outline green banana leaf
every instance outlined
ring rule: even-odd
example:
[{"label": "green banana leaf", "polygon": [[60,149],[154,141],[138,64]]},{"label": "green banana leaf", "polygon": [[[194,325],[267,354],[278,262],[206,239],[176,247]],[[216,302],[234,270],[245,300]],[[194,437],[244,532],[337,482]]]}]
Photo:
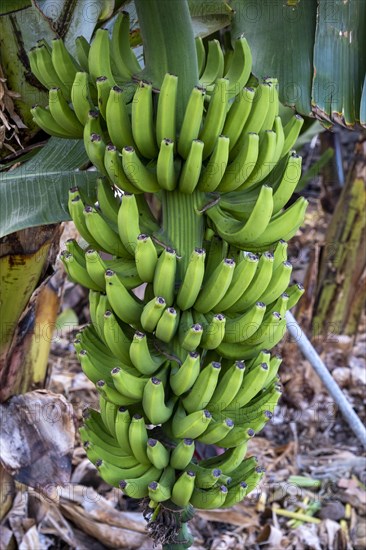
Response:
[{"label": "green banana leaf", "polygon": [[77,186],[84,190],[86,195],[95,198],[95,183],[99,173],[95,171],[83,171],[77,170],[86,165],[88,161],[82,140],[66,140],[52,137],[48,142],[32,159],[11,171],[0,173],[0,238],[17,230],[69,220],[70,216],[67,210],[68,189],[73,186]]},{"label": "green banana leaf", "polygon": [[264,2],[260,0],[232,0],[231,6],[234,10],[232,21],[233,39],[243,33],[247,38],[253,54],[253,72],[259,77],[271,75],[278,78],[280,85],[280,98],[283,103],[294,108],[303,115],[315,116],[324,122],[338,123],[348,127],[365,124],[366,80],[366,2],[362,0],[289,0],[282,2]]},{"label": "green banana leaf", "polygon": [[194,35],[202,37],[208,36],[222,29],[230,24],[232,15],[234,13],[232,8],[226,0],[215,0],[208,2],[205,0],[188,0],[188,4],[191,16]]},{"label": "green banana leaf", "polygon": [[2,0],[1,4],[0,5],[0,16],[3,15],[27,8],[31,5],[31,0]]}]

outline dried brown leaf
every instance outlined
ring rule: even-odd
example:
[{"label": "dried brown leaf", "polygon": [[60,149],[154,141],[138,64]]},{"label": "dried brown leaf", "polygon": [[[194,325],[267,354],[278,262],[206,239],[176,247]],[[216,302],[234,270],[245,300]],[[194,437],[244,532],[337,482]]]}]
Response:
[{"label": "dried brown leaf", "polygon": [[71,473],[71,462],[75,436],[75,430],[72,407],[63,396],[54,394],[44,390],[38,390],[10,398],[6,403],[0,404],[0,412],[2,416],[0,431],[1,461],[4,467],[18,482],[43,490],[48,486],[54,487],[58,484],[63,484],[69,481]]},{"label": "dried brown leaf", "polygon": [[117,548],[128,548],[132,549],[139,548],[146,538],[146,535],[133,531],[108,524],[100,523],[89,517],[85,514],[85,510],[78,505],[62,503],[61,507],[64,514],[67,517],[80,528],[85,532],[103,543],[106,547]]},{"label": "dried brown leaf", "polygon": [[257,544],[263,544],[270,545],[270,548],[277,549],[275,548],[281,547],[281,543],[283,536],[283,534],[281,530],[269,524],[268,524],[263,527],[256,540]]}]

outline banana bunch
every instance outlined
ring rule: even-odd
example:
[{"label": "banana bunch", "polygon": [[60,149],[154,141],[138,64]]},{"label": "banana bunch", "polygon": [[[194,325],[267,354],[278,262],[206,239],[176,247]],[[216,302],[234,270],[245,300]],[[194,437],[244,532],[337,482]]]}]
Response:
[{"label": "banana bunch", "polygon": [[[99,411],[89,410],[81,434],[86,453],[105,480],[132,498],[147,499],[152,510],[229,507],[244,498],[265,474],[255,458],[246,456],[248,441],[270,421],[281,394],[278,371],[282,358],[269,352],[284,336],[286,311],[295,305],[305,290],[300,284],[291,284],[292,266],[287,257],[287,242],[303,223],[307,202],[301,197],[287,208],[301,175],[301,159],[292,149],[304,121],[295,114],[284,127],[279,112],[277,81],[270,78],[246,88],[251,74],[251,52],[243,36],[234,42],[233,50],[224,54],[217,39],[209,42],[207,53],[201,39],[195,40],[200,78],[188,97],[182,121],[178,123],[178,77],[167,73],[159,87],[139,78],[140,67],[130,47],[128,15],[120,14],[110,37],[106,30],[98,29],[91,45],[78,38],[76,59],[69,54],[61,40],[39,43],[29,54],[32,71],[49,90],[49,108],[33,107],[34,120],[51,135],[83,139],[88,157],[100,173],[94,198],[86,196],[76,187],[70,188],[68,210],[84,242],[69,240],[60,256],[70,279],[89,289],[90,324],[82,329],[73,343],[83,371],[94,384],[99,396]],[[199,461],[195,443],[223,448],[221,455]],[[155,193],[161,202],[162,220],[154,216],[146,196]]]}]

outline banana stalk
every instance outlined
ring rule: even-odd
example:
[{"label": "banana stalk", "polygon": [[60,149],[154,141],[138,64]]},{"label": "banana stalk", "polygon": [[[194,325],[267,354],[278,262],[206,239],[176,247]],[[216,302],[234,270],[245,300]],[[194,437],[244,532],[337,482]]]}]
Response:
[{"label": "banana stalk", "polygon": [[[83,134],[86,150],[92,162],[107,176],[98,182],[98,202],[80,195],[77,188],[70,189],[69,211],[89,250],[74,245],[63,252],[63,262],[70,278],[89,288],[91,325],[76,338],[75,345],[83,369],[100,394],[100,412],[91,409],[81,433],[86,452],[105,480],[131,498],[146,499],[150,535],[163,543],[164,550],[187,548],[193,543],[187,526],[193,507],[208,509],[232,506],[255,488],[265,473],[254,457],[245,458],[247,442],[270,421],[281,394],[277,373],[281,359],[268,352],[284,336],[286,307],[295,305],[302,293],[289,285],[292,266],[286,260],[284,242],[294,236],[304,217],[307,202],[302,198],[286,209],[290,194],[283,187],[294,189],[299,178],[301,162],[294,161],[291,138],[285,140],[278,116],[278,99],[275,79],[270,79],[247,93],[242,93],[251,71],[251,54],[244,38],[236,41],[232,60],[225,63],[217,40],[209,47],[207,59],[200,48],[200,68],[208,88],[199,88],[196,51],[186,2],[138,0],[136,5],[144,41],[146,69],[139,71],[127,41],[128,25],[120,23],[111,39],[98,29],[89,51],[88,64],[91,85],[99,83],[98,101],[108,97],[106,112],[92,109],[81,132],[83,117],[75,118],[67,90],[50,93],[56,102],[43,119],[53,132]],[[220,446],[225,452],[207,461],[198,461],[194,455],[196,443]],[[129,101],[115,86],[125,80],[129,71],[138,80],[130,108],[123,105]],[[60,48],[48,58],[38,47],[40,77],[45,83],[53,72],[47,62],[58,62]],[[144,194],[160,198],[161,216],[155,216]],[[124,136],[121,151],[108,143]],[[246,124],[231,112],[232,108],[246,114]],[[101,262],[99,251],[111,255]],[[115,110],[124,116],[111,116]]]}]

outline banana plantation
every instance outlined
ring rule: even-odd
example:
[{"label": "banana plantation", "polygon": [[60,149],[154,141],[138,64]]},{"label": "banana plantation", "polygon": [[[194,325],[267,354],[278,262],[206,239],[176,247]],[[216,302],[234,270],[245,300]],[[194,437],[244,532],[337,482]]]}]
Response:
[{"label": "banana plantation", "polygon": [[366,386],[365,329],[366,83],[366,3],[362,0],[297,0],[280,3],[242,0],[150,0],[85,2],[18,0],[0,5],[0,300],[1,322],[0,373],[0,548],[5,549],[125,549],[200,550],[276,548],[365,548],[365,462],[364,391]]}]

